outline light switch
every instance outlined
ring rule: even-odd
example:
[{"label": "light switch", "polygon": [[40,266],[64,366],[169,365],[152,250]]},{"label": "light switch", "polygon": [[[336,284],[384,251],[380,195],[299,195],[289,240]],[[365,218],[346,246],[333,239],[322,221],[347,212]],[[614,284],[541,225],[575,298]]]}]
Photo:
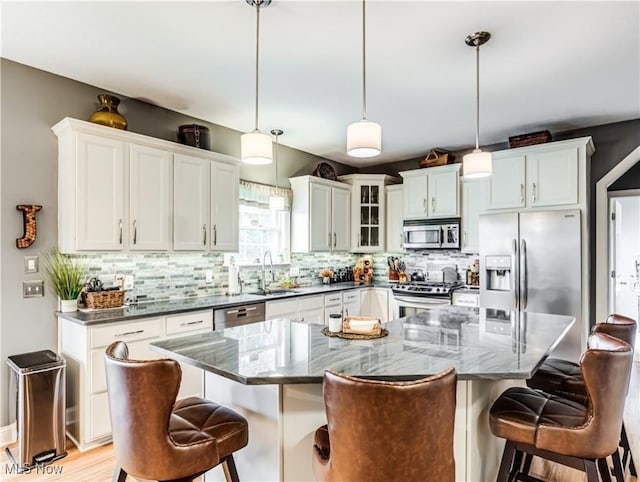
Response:
[{"label": "light switch", "polygon": [[23,281],[23,298],[40,297],[44,296],[44,280],[34,280],[30,281]]},{"label": "light switch", "polygon": [[24,259],[24,272],[27,273],[37,273],[39,269],[38,266],[38,256],[25,256]]},{"label": "light switch", "polygon": [[211,270],[206,270],[205,273],[205,282],[208,283],[212,283],[213,281],[213,271]]}]

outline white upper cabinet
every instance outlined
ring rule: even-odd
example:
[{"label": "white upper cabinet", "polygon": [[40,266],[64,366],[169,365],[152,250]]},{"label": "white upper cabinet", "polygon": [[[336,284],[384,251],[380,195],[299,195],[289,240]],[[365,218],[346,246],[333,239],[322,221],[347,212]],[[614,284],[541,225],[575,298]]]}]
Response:
[{"label": "white upper cabinet", "polygon": [[174,155],[174,179],[173,202],[174,223],[173,232],[173,244],[175,250],[203,251],[207,249],[209,193],[209,163],[205,160],[200,158],[182,155]]},{"label": "white upper cabinet", "polygon": [[292,252],[314,252],[349,251],[350,218],[350,186],[343,183],[327,180],[313,176],[301,176],[289,179],[293,193],[293,202],[291,216],[291,240]]},{"label": "white upper cabinet", "polygon": [[[320,185],[315,183],[311,183],[310,187],[310,210],[309,208],[310,248],[311,251],[331,251],[332,241],[331,233],[332,229],[332,191],[330,186]],[[297,224],[293,228],[298,229]]]},{"label": "white upper cabinet", "polygon": [[349,190],[341,188],[332,187],[332,208],[331,212],[332,222],[332,251],[349,251],[349,238],[351,230],[350,217],[350,206],[351,196]]},{"label": "white upper cabinet", "polygon": [[404,219],[416,219],[456,217],[460,216],[459,203],[459,172],[462,164],[447,165],[401,172],[399,174],[403,177],[404,193],[403,199],[404,203]]},{"label": "white upper cabinet", "polygon": [[125,238],[124,179],[125,146],[123,142],[110,138],[105,138],[88,133],[77,132],[64,126],[56,132],[59,137],[58,209],[59,223],[58,247],[62,252],[88,251],[107,251],[122,250]]},{"label": "white upper cabinet", "polygon": [[391,252],[403,251],[403,185],[399,185],[394,185],[386,186],[386,212],[385,216],[386,220],[386,251]]},{"label": "white upper cabinet", "polygon": [[450,169],[439,172],[431,171],[428,175],[427,179],[428,183],[428,217],[454,217],[459,216],[459,172],[460,164],[458,164],[456,169]]},{"label": "white upper cabinet", "polygon": [[239,161],[225,155],[75,119],[65,118],[51,128],[58,137],[58,245],[61,251],[67,253],[96,251],[140,251],[161,252],[171,250],[195,250],[237,251],[238,242],[238,211]]},{"label": "white upper cabinet", "polygon": [[223,164],[213,162],[211,166],[211,178],[210,182],[211,192],[211,203],[210,207],[211,217],[210,224],[211,228],[210,239],[210,248],[215,251],[238,251],[239,241],[239,166]]},{"label": "white upper cabinet", "polygon": [[385,207],[386,203],[385,184],[398,180],[390,176],[379,174],[353,174],[340,176],[340,180],[351,184],[351,228],[350,251],[366,253],[383,251],[385,247]]},{"label": "white upper cabinet", "polygon": [[164,150],[130,144],[129,149],[129,244],[130,250],[163,251],[169,250],[171,241],[171,192],[172,154]]},{"label": "white upper cabinet", "polygon": [[578,200],[578,149],[574,147],[550,152],[533,152],[527,156],[527,172],[529,200],[530,206],[543,206],[577,204]]},{"label": "white upper cabinet", "polygon": [[526,184],[525,175],[525,155],[516,155],[510,157],[498,158],[494,157],[492,161],[492,173],[488,180],[487,205],[488,209],[520,208],[525,206],[525,188]]},{"label": "white upper cabinet", "polygon": [[487,182],[487,210],[524,210],[558,206],[574,206],[582,202],[587,193],[581,193],[580,185],[586,178],[587,161],[594,149],[590,138],[580,138],[571,140],[542,144],[493,153],[493,171]]},{"label": "white upper cabinet", "polygon": [[462,226],[461,249],[462,252],[475,253],[479,253],[479,215],[485,210],[486,190],[486,179],[462,180],[462,211],[461,222]]}]

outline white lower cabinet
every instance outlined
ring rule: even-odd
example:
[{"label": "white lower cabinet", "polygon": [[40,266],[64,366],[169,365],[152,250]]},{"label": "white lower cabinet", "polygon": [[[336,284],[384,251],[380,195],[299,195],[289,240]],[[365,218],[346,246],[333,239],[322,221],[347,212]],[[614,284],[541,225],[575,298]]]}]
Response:
[{"label": "white lower cabinet", "polygon": [[270,301],[266,303],[266,320],[281,318],[299,321],[307,323],[323,323],[324,317],[324,300],[323,295],[315,295],[311,296],[306,296]]},{"label": "white lower cabinet", "polygon": [[369,316],[378,318],[383,322],[389,321],[391,318],[389,314],[389,300],[390,290],[386,288],[369,287],[361,291],[361,304],[360,308],[362,316]]},{"label": "white lower cabinet", "polygon": [[[67,408],[66,412],[67,434],[81,452],[111,442],[111,432],[104,358],[105,348],[115,341],[120,340],[127,343],[130,358],[146,360],[160,358],[159,354],[149,349],[149,343],[167,338],[188,335],[213,329],[213,310],[205,310],[185,314],[164,316],[85,326],[62,318],[58,318],[59,330],[58,352],[67,360]],[[178,398],[184,398],[190,396],[203,396],[203,370],[181,363],[182,377]]]}]

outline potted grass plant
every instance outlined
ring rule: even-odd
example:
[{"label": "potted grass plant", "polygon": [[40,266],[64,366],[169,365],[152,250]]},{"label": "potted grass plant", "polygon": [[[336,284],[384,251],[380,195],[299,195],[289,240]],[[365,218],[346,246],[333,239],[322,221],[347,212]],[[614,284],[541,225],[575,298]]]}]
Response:
[{"label": "potted grass plant", "polygon": [[50,287],[57,295],[60,301],[59,306],[61,312],[69,312],[77,310],[78,298],[85,284],[86,272],[84,265],[61,253],[57,248],[54,248],[43,256],[44,260],[46,273]]}]

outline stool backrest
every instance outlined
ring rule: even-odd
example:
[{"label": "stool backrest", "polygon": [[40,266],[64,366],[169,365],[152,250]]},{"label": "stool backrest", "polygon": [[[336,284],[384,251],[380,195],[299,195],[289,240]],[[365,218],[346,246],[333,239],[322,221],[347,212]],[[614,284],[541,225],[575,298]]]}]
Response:
[{"label": "stool backrest", "polygon": [[435,376],[411,382],[390,382],[366,380],[347,376],[332,372],[325,372],[323,390],[327,416],[330,443],[329,480],[361,481],[424,480],[428,473],[428,480],[455,481],[453,442],[457,376],[455,369],[451,368]]},{"label": "stool backrest", "polygon": [[595,333],[604,333],[624,341],[634,349],[637,330],[637,325],[636,321],[623,315],[615,314],[611,314],[604,323],[599,323],[595,325],[592,332]]},{"label": "stool backrest", "polygon": [[114,449],[117,461],[128,474],[146,474],[159,472],[169,457],[171,442],[169,435],[169,424],[171,412],[176,399],[181,379],[181,369],[176,361],[167,359],[151,360],[129,360],[127,344],[119,341],[111,344],[105,351],[105,364]]},{"label": "stool backrest", "polygon": [[[629,344],[617,338],[601,333],[594,333],[588,339],[588,348],[580,357],[580,366],[587,393],[589,414],[586,420],[578,420],[570,431],[563,427],[541,425],[536,434],[537,440],[541,445],[568,455],[574,455],[585,458],[603,458],[611,455],[618,446],[626,395],[628,390],[633,360],[633,352]],[[562,425],[571,426],[571,422],[567,421]]]}]

